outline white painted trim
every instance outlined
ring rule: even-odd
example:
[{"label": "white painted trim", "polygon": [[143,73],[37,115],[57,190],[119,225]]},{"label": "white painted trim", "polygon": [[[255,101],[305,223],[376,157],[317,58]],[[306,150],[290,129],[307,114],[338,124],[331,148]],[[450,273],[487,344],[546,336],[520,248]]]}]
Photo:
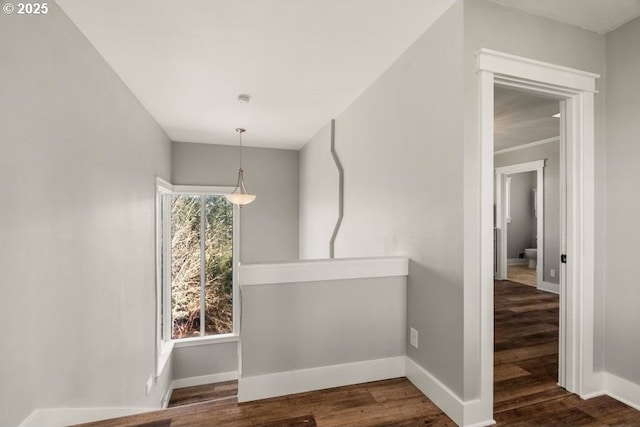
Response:
[{"label": "white painted trim", "polygon": [[112,408],[47,408],[34,410],[18,427],[61,427],[97,421],[107,419],[133,415],[160,410],[160,408],[128,408],[114,407]]},{"label": "white painted trim", "polygon": [[595,81],[600,75],[584,71],[509,54],[488,49],[484,48],[479,50],[478,59],[478,70],[487,71],[496,75],[506,75],[512,78],[524,79],[529,80],[533,77],[535,82],[541,82],[548,85],[558,86],[566,88],[570,88],[577,91],[596,92]]},{"label": "white painted trim", "polygon": [[310,391],[401,377],[405,376],[405,356],[357,362],[269,374],[240,378],[238,384],[238,402],[244,402]]},{"label": "white painted trim", "polygon": [[407,356],[406,361],[406,377],[426,396],[459,426],[463,425],[464,415],[464,403],[457,395],[430,373]]},{"label": "white painted trim", "polygon": [[160,177],[156,177],[156,187],[157,191],[163,193],[167,194],[171,192],[173,187],[173,185],[167,181]]},{"label": "white painted trim", "polygon": [[554,283],[550,282],[543,281],[538,284],[537,289],[541,291],[549,292],[551,293],[558,294],[560,293],[560,289],[559,284]]},{"label": "white painted trim", "polygon": [[500,174],[509,175],[518,173],[534,171],[544,168],[545,164],[545,159],[538,160],[499,167],[495,168],[496,174]]},{"label": "white painted trim", "polygon": [[[566,134],[560,145],[566,146],[567,180],[567,246],[568,264],[561,268],[560,313],[568,319],[561,327],[560,335],[564,338],[560,345],[561,352],[560,363],[565,363],[567,369],[560,368],[560,384],[568,390],[585,396],[596,392],[598,385],[593,371],[594,289],[593,257],[594,251],[594,104],[595,82],[598,75],[486,49],[481,49],[477,56],[479,99],[478,103],[480,122],[478,131],[480,136],[477,157],[464,162],[469,166],[465,189],[465,207],[465,242],[475,242],[475,254],[465,254],[464,294],[465,330],[469,327],[470,332],[464,336],[465,361],[465,393],[477,393],[476,389],[467,388],[467,383],[475,385],[477,375],[475,365],[481,363],[479,400],[483,411],[490,415],[493,410],[493,300],[493,269],[483,268],[486,262],[491,267],[491,260],[483,260],[493,254],[492,223],[483,218],[493,211],[493,160],[485,156],[488,150],[493,157],[493,93],[495,84],[554,96],[565,101],[563,119],[566,123]],[[473,334],[473,325],[479,324],[480,346]],[[475,202],[479,189],[470,186],[471,182],[480,182],[480,202]],[[483,298],[478,298],[477,287],[482,289]],[[470,146],[468,151],[472,153],[475,147]]]},{"label": "white painted trim", "polygon": [[222,334],[220,335],[213,335],[201,337],[195,337],[173,340],[170,342],[174,344],[174,348],[180,348],[198,346],[207,345],[224,344],[222,343],[239,342],[239,335],[235,334]]},{"label": "white painted trim", "polygon": [[177,194],[191,194],[198,193],[196,194],[215,195],[223,195],[228,194],[234,191],[235,187],[221,186],[213,186],[191,185],[172,185],[172,193]]},{"label": "white painted trim", "polygon": [[624,403],[640,411],[640,385],[632,382],[608,372],[603,372],[603,380],[605,393],[611,397]]},{"label": "white painted trim", "polygon": [[518,258],[512,259],[514,258],[510,259],[507,259],[507,265],[527,265],[528,263],[528,259],[526,258]]},{"label": "white painted trim", "polygon": [[536,172],[536,212],[542,212],[542,215],[536,213],[537,242],[538,253],[537,254],[537,263],[536,286],[543,282],[544,262],[544,247],[545,241],[544,222],[544,175],[545,159],[532,161],[495,168],[495,179],[496,193],[495,197],[496,209],[496,222],[499,232],[499,238],[496,243],[498,244],[497,278],[501,280],[508,279],[508,271],[509,260],[507,259],[508,245],[508,230],[507,225],[509,221],[507,214],[510,208],[509,203],[510,198],[509,191],[510,175],[518,173],[529,172]]},{"label": "white painted trim", "polygon": [[240,282],[241,286],[272,284],[295,283],[381,277],[404,276],[408,275],[408,259],[403,257],[380,257],[378,258],[351,258],[324,260],[310,260],[282,263],[260,264],[246,264],[240,266]]},{"label": "white painted trim", "polygon": [[531,148],[537,146],[561,141],[559,136],[557,137],[553,137],[524,144],[495,151],[494,154],[499,155],[497,154],[502,154],[515,151]]},{"label": "white painted trim", "polygon": [[170,341],[161,341],[159,354],[157,358],[157,361],[155,377],[156,378],[160,377],[166,366],[170,363],[171,359],[172,352],[174,347],[174,343]]},{"label": "white painted trim", "polygon": [[179,388],[189,387],[202,385],[207,384],[213,384],[227,381],[238,380],[238,371],[230,371],[226,372],[213,374],[201,376],[190,377],[178,379],[173,380],[170,387],[171,390]]},{"label": "white painted trim", "polygon": [[496,422],[492,419],[487,420],[482,418],[482,409],[477,407],[481,402],[477,400],[467,402],[463,402],[458,395],[451,390],[430,373],[407,356],[406,361],[406,377],[426,396],[459,426],[472,427],[479,427],[492,425]]}]

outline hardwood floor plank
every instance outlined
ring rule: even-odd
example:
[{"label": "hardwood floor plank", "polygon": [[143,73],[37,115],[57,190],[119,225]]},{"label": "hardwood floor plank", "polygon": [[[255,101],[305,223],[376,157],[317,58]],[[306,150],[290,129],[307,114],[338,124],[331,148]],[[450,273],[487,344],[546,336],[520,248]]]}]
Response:
[{"label": "hardwood floor plank", "polygon": [[210,401],[225,398],[233,397],[237,395],[238,385],[238,381],[229,381],[220,383],[173,389],[168,407],[172,407],[199,402]]},{"label": "hardwood floor plank", "polygon": [[332,427],[336,426],[351,427],[359,426],[363,427],[384,426],[394,425],[398,422],[406,422],[409,420],[425,417],[431,418],[437,415],[444,415],[441,410],[425,397],[423,396],[397,400],[389,400],[383,403],[378,403],[357,408],[353,408],[341,411],[329,412],[322,412],[315,415],[319,427]]},{"label": "hardwood floor plank", "polygon": [[552,415],[553,413],[576,407],[581,400],[578,396],[570,394],[566,393],[548,393],[545,395],[541,394],[535,402],[527,398],[522,400],[526,405],[514,405],[515,401],[511,402],[507,410],[497,411],[494,417],[496,423],[500,424],[507,425],[525,420]]},{"label": "hardwood floor plank", "polygon": [[558,354],[558,343],[546,343],[523,347],[519,347],[507,350],[499,351],[495,353],[494,360],[494,364],[510,363],[544,356]]},{"label": "hardwood floor plank", "polygon": [[577,406],[579,409],[596,418],[604,423],[614,426],[640,426],[640,412],[631,407],[608,396],[601,396],[587,400],[581,400]]},{"label": "hardwood floor plank", "polygon": [[531,375],[528,371],[514,364],[507,363],[505,364],[497,365],[494,369],[494,381],[498,382],[519,377]]},{"label": "hardwood floor plank", "polygon": [[366,388],[377,403],[383,403],[392,400],[399,400],[417,397],[423,397],[423,394],[412,384],[407,385],[403,378],[379,382],[365,384]]},{"label": "hardwood floor plank", "polygon": [[560,305],[556,302],[546,302],[548,303],[528,304],[530,305],[516,306],[509,309],[516,313],[522,313],[532,311],[538,311],[552,309],[558,309]]}]

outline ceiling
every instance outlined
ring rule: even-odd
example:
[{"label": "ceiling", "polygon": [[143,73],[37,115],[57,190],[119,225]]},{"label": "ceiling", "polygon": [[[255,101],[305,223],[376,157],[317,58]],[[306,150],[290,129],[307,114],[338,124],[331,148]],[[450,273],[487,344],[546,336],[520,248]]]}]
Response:
[{"label": "ceiling", "polygon": [[[454,0],[182,0],[57,0],[62,8],[174,141],[226,144],[237,144],[236,127],[248,129],[242,140],[245,145],[297,149],[311,139],[323,126],[342,112],[378,77],[452,4]],[[236,96],[245,93],[252,95],[251,103],[239,104]]]},{"label": "ceiling", "polygon": [[613,30],[640,15],[640,0],[489,0],[499,4],[524,11],[531,14],[545,17],[560,22],[603,34]]},{"label": "ceiling", "polygon": [[496,87],[494,93],[494,150],[498,151],[503,149],[559,136],[560,127],[560,120],[551,116],[559,112],[559,100],[537,96],[527,93],[500,87]]},{"label": "ceiling", "polygon": [[[237,144],[236,127],[246,127],[243,143],[249,146],[298,149],[308,141],[331,119],[337,117],[417,39],[455,0],[71,0],[56,1],[167,133],[172,140],[233,145]],[[598,32],[606,32],[640,15],[640,0],[491,0],[497,3]],[[503,132],[534,138],[533,131],[521,132],[522,123],[505,124]],[[244,92],[253,96],[249,104],[240,104],[236,98]],[[504,111],[502,120],[520,113]],[[529,107],[534,111],[542,110],[542,105]],[[517,101],[504,99],[507,105]]]}]

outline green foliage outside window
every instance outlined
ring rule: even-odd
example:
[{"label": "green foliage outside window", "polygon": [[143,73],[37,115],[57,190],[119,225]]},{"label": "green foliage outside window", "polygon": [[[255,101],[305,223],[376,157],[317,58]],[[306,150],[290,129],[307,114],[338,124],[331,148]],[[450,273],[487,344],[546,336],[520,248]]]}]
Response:
[{"label": "green foliage outside window", "polygon": [[[223,196],[173,195],[171,202],[171,267],[172,339],[201,336],[201,282],[204,275],[204,296],[205,300],[204,321],[204,333],[208,336],[233,332],[233,207]],[[204,238],[204,257],[201,253],[201,238]],[[202,219],[204,219],[204,236],[202,236]]]}]

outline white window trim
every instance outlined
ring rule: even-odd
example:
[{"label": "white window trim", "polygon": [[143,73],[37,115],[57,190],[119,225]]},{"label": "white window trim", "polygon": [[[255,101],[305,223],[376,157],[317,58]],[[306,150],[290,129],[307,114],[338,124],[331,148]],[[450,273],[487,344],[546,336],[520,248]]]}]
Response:
[{"label": "white window trim", "polygon": [[[170,308],[171,302],[169,287],[169,282],[162,283],[162,276],[168,280],[171,272],[170,263],[164,264],[165,272],[161,275],[160,254],[161,245],[159,229],[156,224],[156,338],[157,342],[156,355],[156,375],[160,375],[166,364],[173,348],[179,348],[220,343],[235,342],[239,341],[240,315],[240,296],[238,276],[239,268],[238,269],[240,251],[239,247],[240,237],[240,208],[234,204],[233,209],[233,309],[233,331],[229,334],[225,334],[175,339],[170,338],[171,327],[166,327],[162,331],[162,325],[172,325],[170,310],[163,311],[164,319],[159,318],[163,305]],[[210,195],[223,195],[233,191],[235,187],[219,186],[173,185],[161,178],[156,178],[156,194],[187,194]],[[165,243],[171,234],[170,221],[164,221],[164,235]],[[156,197],[156,221],[160,221],[159,214],[159,205],[161,198]],[[169,259],[170,242],[164,246],[165,252],[165,259]],[[162,289],[163,285],[167,290],[164,294],[164,301],[161,301]],[[169,206],[165,206],[165,213]]]}]

